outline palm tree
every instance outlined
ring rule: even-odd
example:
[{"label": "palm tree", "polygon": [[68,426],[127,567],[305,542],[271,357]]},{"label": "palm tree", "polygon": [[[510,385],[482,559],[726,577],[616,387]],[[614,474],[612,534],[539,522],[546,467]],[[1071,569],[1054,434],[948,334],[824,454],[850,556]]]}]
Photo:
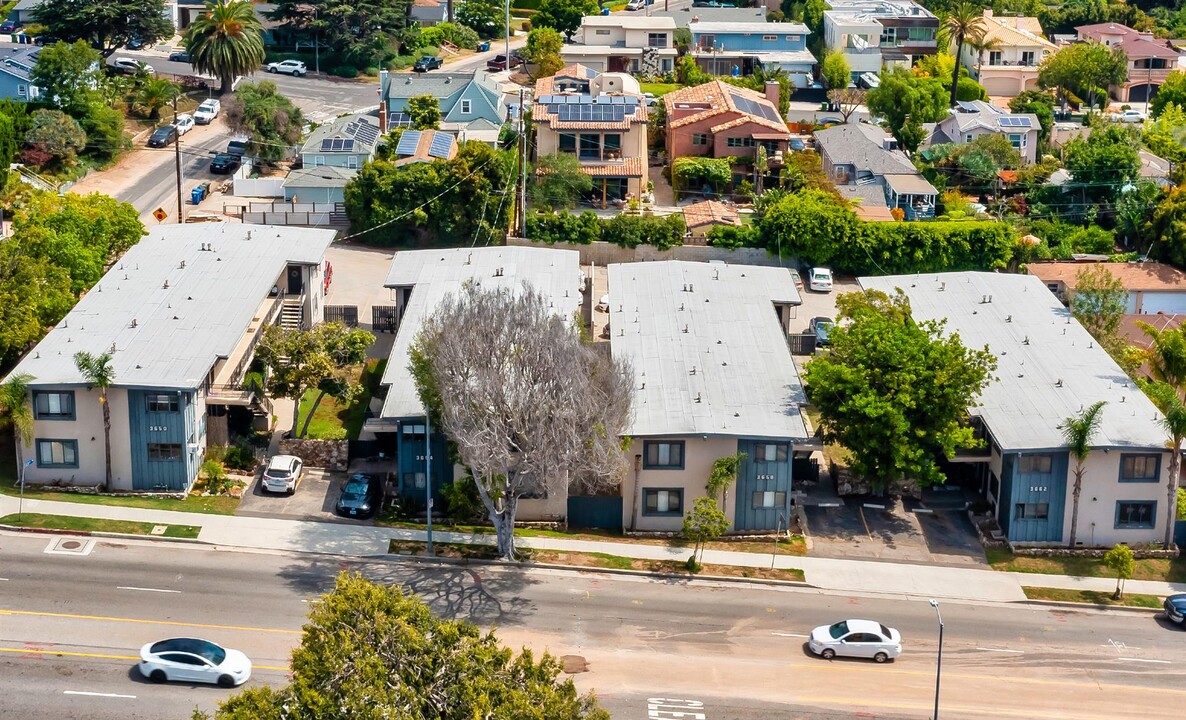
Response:
[{"label": "palm tree", "polygon": [[151,77],[139,84],[135,91],[135,103],[148,110],[150,118],[154,119],[159,118],[160,110],[171,102],[178,94],[178,86],[174,83],[165,78]]},{"label": "palm tree", "polygon": [[23,467],[23,449],[25,442],[32,437],[34,430],[33,426],[34,416],[28,401],[29,384],[33,379],[32,375],[22,373],[11,375],[6,382],[0,385],[0,416],[6,419],[14,429],[18,470]]},{"label": "palm tree", "polygon": [[97,355],[84,351],[79,351],[73,356],[77,368],[90,386],[99,389],[104,425],[105,459],[105,482],[103,486],[105,490],[110,487],[112,478],[111,445],[111,422],[107,391],[114,381],[115,371],[112,362],[112,352],[107,352]]},{"label": "palm tree", "polygon": [[1162,330],[1143,322],[1138,322],[1138,326],[1151,340],[1150,347],[1143,353],[1154,380],[1167,384],[1179,393],[1186,382],[1186,331],[1180,328]]},{"label": "palm tree", "polygon": [[[983,63],[983,53],[1001,48],[1001,41],[997,38],[987,38],[982,35],[979,37],[970,37],[965,39],[965,45],[975,52],[977,60],[976,65],[978,69]],[[957,56],[957,64],[959,59]]]},{"label": "palm tree", "polygon": [[1177,517],[1177,499],[1181,466],[1182,445],[1186,438],[1186,406],[1176,388],[1163,381],[1146,385],[1144,389],[1149,397],[1163,414],[1162,425],[1169,437],[1171,454],[1168,472],[1167,487],[1167,515],[1164,546],[1168,548],[1173,544],[1174,528]]},{"label": "palm tree", "polygon": [[944,45],[954,44],[956,61],[953,70],[950,98],[950,106],[956,105],[961,53],[964,46],[969,40],[980,42],[987,28],[981,8],[965,0],[960,0],[944,19],[939,33]]},{"label": "palm tree", "polygon": [[185,36],[185,45],[191,56],[193,66],[197,71],[214,75],[220,79],[220,94],[230,93],[235,77],[253,73],[258,70],[265,57],[261,24],[255,14],[252,3],[244,0],[217,0],[217,2],[206,1],[206,11],[192,22]]},{"label": "palm tree", "polygon": [[1083,475],[1085,471],[1085,462],[1091,450],[1091,441],[1102,420],[1102,410],[1107,401],[1099,401],[1082,411],[1077,415],[1066,418],[1061,426],[1064,439],[1069,447],[1069,452],[1075,459],[1073,494],[1073,504],[1069,542],[1069,547],[1076,547],[1078,517]]}]

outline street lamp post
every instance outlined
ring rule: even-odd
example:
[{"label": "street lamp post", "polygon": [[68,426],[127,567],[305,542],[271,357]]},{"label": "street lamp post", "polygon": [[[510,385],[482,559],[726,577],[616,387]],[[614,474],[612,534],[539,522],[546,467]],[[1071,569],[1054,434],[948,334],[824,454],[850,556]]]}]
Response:
[{"label": "street lamp post", "polygon": [[937,661],[934,706],[934,712],[932,720],[939,720],[939,706],[942,654],[943,642],[944,625],[937,600],[931,599],[929,604],[936,610],[939,626],[939,631]]},{"label": "street lamp post", "polygon": [[20,491],[18,507],[18,522],[20,521],[23,513],[23,497],[25,485],[25,470],[34,463],[34,459],[29,459],[22,464],[20,476]]}]

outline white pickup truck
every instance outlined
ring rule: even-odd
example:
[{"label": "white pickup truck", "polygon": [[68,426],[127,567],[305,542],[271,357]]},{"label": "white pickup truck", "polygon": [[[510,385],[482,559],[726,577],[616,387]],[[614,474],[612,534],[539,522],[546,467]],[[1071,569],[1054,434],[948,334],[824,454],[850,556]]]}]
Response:
[{"label": "white pickup truck", "polygon": [[194,120],[198,124],[209,124],[217,117],[220,111],[221,105],[218,99],[211,98],[203,101],[193,113]]}]

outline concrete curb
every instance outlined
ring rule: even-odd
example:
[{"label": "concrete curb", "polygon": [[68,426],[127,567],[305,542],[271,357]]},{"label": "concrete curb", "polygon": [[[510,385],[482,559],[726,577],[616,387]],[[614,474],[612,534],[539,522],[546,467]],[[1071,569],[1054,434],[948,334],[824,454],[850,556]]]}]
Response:
[{"label": "concrete curb", "polygon": [[37,533],[55,535],[120,539],[154,540],[163,541],[207,545],[207,542],[194,538],[177,538],[153,535],[147,535],[127,533],[117,533],[101,531],[85,531],[51,528],[35,528],[0,524],[0,530],[24,533]]},{"label": "concrete curb", "polygon": [[779,587],[790,587],[816,589],[814,585],[801,581],[791,581],[759,578],[659,572],[652,572],[641,570],[588,567],[546,563],[526,562],[509,563],[502,560],[492,560],[469,558],[431,558],[393,553],[366,557],[371,560],[391,560],[395,559],[427,564],[439,564],[465,566],[472,565],[506,567],[516,567],[524,569],[544,569],[583,573],[604,573],[628,576],[692,581],[697,580],[743,584],[755,584]]},{"label": "concrete curb", "polygon": [[1144,614],[1158,614],[1164,611],[1160,608],[1148,608],[1124,606],[1097,605],[1090,603],[1082,603],[1065,601],[1032,600],[1018,601],[1018,604],[1080,610],[1089,609],[1104,612],[1118,611],[1122,612]]}]

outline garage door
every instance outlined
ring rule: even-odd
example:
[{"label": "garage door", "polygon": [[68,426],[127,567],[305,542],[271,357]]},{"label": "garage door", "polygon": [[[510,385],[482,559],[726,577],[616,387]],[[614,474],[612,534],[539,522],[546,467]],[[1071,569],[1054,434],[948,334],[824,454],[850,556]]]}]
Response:
[{"label": "garage door", "polygon": [[1140,84],[1130,88],[1128,96],[1128,102],[1148,102],[1156,95],[1159,86],[1155,84]]},{"label": "garage door", "polygon": [[1147,292],[1143,294],[1141,312],[1147,314],[1155,314],[1159,313],[1172,314],[1186,313],[1186,292]]},{"label": "garage door", "polygon": [[984,78],[983,84],[989,96],[998,96],[1009,97],[1016,96],[1018,91],[1018,82],[1016,79],[1007,77]]}]

